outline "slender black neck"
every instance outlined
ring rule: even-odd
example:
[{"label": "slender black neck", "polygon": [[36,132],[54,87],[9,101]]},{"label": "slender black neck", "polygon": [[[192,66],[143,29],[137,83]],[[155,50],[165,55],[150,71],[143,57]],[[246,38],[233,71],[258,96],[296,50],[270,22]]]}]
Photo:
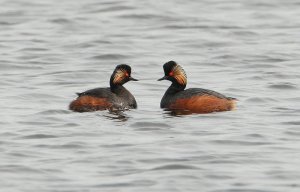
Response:
[{"label": "slender black neck", "polygon": [[126,91],[125,87],[122,86],[124,85],[118,84],[114,84],[110,83],[110,88],[112,92],[117,94],[123,92],[125,89]]},{"label": "slender black neck", "polygon": [[169,94],[174,94],[178,92],[183,91],[185,89],[186,85],[182,85],[176,82],[173,82],[167,90],[166,93]]},{"label": "slender black neck", "polygon": [[110,90],[114,93],[118,95],[122,95],[127,94],[128,90],[121,84],[117,83],[119,84],[113,83],[113,79],[111,77],[110,84]]},{"label": "slender black neck", "polygon": [[176,82],[173,82],[167,90],[164,95],[162,99],[160,104],[161,108],[165,108],[169,106],[169,105],[172,101],[172,97],[173,99],[175,95],[180,92],[184,90],[186,86],[187,85],[182,85]]}]

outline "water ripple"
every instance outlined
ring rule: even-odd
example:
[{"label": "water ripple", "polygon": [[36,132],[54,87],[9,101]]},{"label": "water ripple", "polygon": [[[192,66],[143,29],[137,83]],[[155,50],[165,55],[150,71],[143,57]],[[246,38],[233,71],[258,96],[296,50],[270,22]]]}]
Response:
[{"label": "water ripple", "polygon": [[56,138],[58,137],[54,135],[40,134],[34,134],[32,135],[24,136],[19,139],[45,139],[52,138]]},{"label": "water ripple", "polygon": [[235,145],[233,146],[238,145],[249,146],[256,145],[260,146],[261,145],[269,145],[273,144],[270,142],[256,141],[252,141],[236,140],[213,140],[215,141],[211,141],[218,144],[229,145]]},{"label": "water ripple", "polygon": [[278,84],[273,84],[268,86],[269,88],[276,89],[289,90],[293,90],[297,89],[297,86],[295,84],[289,83],[276,83]]},{"label": "water ripple", "polygon": [[195,170],[199,169],[198,167],[189,165],[174,164],[170,164],[170,165],[159,166],[152,169],[150,170],[175,170],[188,169]]},{"label": "water ripple", "polygon": [[90,59],[97,60],[104,60],[102,59],[107,60],[115,60],[113,61],[118,60],[120,60],[128,58],[128,56],[119,54],[103,54],[95,56],[94,56]]}]

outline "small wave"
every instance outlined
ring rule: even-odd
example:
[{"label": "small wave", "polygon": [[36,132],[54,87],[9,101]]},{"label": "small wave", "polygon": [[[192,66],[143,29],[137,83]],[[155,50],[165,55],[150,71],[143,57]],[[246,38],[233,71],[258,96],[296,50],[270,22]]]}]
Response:
[{"label": "small wave", "polygon": [[38,52],[49,51],[49,49],[47,48],[41,48],[33,47],[29,47],[27,48],[23,48],[18,51],[23,52]]},{"label": "small wave", "polygon": [[257,141],[253,141],[237,140],[213,140],[215,141],[211,141],[214,143],[228,145],[241,145],[245,146],[260,145],[269,145],[273,143],[269,142]]},{"label": "small wave", "polygon": [[226,25],[220,26],[222,25],[217,26],[209,25],[186,25],[185,23],[181,25],[175,24],[166,25],[163,27],[173,29],[241,29],[241,27],[237,26],[231,26],[227,25],[226,27]]},{"label": "small wave", "polygon": [[19,174],[24,172],[25,173],[35,174],[36,173],[38,174],[44,172],[42,171],[41,170],[30,167],[23,165],[17,165],[9,164],[4,166],[2,166],[4,165],[0,166],[0,172],[5,173],[3,172],[17,173]]},{"label": "small wave", "polygon": [[245,102],[254,103],[267,103],[271,101],[276,102],[277,100],[272,98],[262,97],[252,97],[250,98],[245,100]]},{"label": "small wave", "polygon": [[174,164],[170,164],[170,165],[159,166],[152,169],[150,170],[172,170],[187,169],[193,169],[191,170],[199,169],[198,167],[189,165]]},{"label": "small wave", "polygon": [[67,24],[72,23],[72,21],[68,19],[62,18],[56,18],[58,19],[53,19],[49,21],[55,23],[60,24]]},{"label": "small wave", "polygon": [[211,160],[207,161],[207,163],[212,164],[236,164],[237,162],[238,161],[230,160],[222,159],[218,160],[214,159],[215,160]]},{"label": "small wave", "polygon": [[94,187],[99,188],[114,188],[127,187],[131,187],[135,186],[144,187],[151,186],[156,184],[156,181],[148,180],[134,180],[136,181],[128,182],[116,182],[104,184],[95,185]]},{"label": "small wave", "polygon": [[283,133],[287,134],[286,135],[298,137],[300,136],[300,132],[298,131],[287,131]]},{"label": "small wave", "polygon": [[249,134],[246,136],[253,138],[266,138],[262,135],[257,133],[251,133],[253,134]]},{"label": "small wave", "polygon": [[68,110],[56,109],[57,110],[53,109],[49,109],[51,110],[47,110],[39,112],[36,114],[44,115],[59,114],[68,114],[72,113],[72,112]]},{"label": "small wave", "polygon": [[214,192],[275,192],[272,190],[268,190],[252,189],[236,188],[231,188],[227,189],[224,189],[211,191]]},{"label": "small wave", "polygon": [[118,5],[114,6],[116,5],[111,5],[113,6],[109,6],[105,8],[95,9],[88,11],[88,13],[99,13],[110,12],[114,12],[127,11],[134,10],[135,8],[130,6]]},{"label": "small wave", "polygon": [[1,21],[0,24],[0,26],[6,26],[18,24],[18,23],[11,22],[5,21]]},{"label": "small wave", "polygon": [[255,32],[251,31],[236,31],[234,32],[233,33],[233,34],[239,36],[243,36],[243,38],[251,36],[255,36],[259,35]]},{"label": "small wave", "polygon": [[288,125],[300,125],[300,121],[290,121],[286,122],[281,123],[283,124]]},{"label": "small wave", "polygon": [[132,144],[120,143],[116,144],[112,144],[108,145],[109,144],[101,145],[101,147],[106,148],[114,148],[112,149],[123,147],[129,147],[134,146]]},{"label": "small wave", "polygon": [[52,138],[56,138],[58,137],[54,135],[42,134],[32,134],[34,135],[30,135],[21,137],[21,139],[45,139]]},{"label": "small wave", "polygon": [[161,123],[147,122],[135,122],[137,123],[133,123],[131,126],[131,127],[136,128],[147,128],[148,130],[151,129],[158,129],[165,128],[169,128],[173,127],[165,123]]},{"label": "small wave", "polygon": [[233,176],[225,175],[218,175],[212,174],[204,176],[208,178],[220,180],[221,178],[221,180],[226,179],[233,179],[234,177]]},{"label": "small wave", "polygon": [[91,59],[100,60],[119,60],[124,59],[129,57],[124,55],[118,54],[101,54],[103,55],[99,55],[91,57]]},{"label": "small wave", "polygon": [[73,143],[75,142],[66,144],[58,145],[49,145],[43,144],[35,145],[35,147],[40,148],[58,149],[80,149],[84,148],[84,146],[85,144],[81,142],[79,142]]},{"label": "small wave", "polygon": [[296,85],[289,83],[279,83],[277,84],[269,85],[268,87],[272,89],[277,89],[292,90],[297,89]]}]

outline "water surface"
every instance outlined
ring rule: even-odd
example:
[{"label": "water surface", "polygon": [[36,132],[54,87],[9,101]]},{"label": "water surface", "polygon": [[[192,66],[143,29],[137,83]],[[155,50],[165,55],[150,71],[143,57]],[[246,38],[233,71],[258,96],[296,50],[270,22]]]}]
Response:
[{"label": "water surface", "polygon": [[[129,191],[154,191],[265,192],[300,191],[300,185],[300,129],[300,93],[299,88],[300,54],[300,3],[295,0],[254,1],[222,0],[188,2],[183,0],[151,1],[65,1],[31,1],[3,0],[0,7],[0,79],[1,83],[0,110],[0,187],[1,191]],[[175,116],[158,108],[160,100],[170,83],[155,81],[163,75],[162,65],[169,60],[175,60],[184,67],[188,76],[188,87],[200,87],[214,90],[239,99],[237,110],[223,113],[183,115]],[[75,92],[108,85],[109,78],[116,64],[128,63],[133,67],[132,75],[141,81],[125,84],[135,96],[140,108],[119,114],[104,111],[88,113],[75,113],[68,110],[67,105],[76,97]]]}]

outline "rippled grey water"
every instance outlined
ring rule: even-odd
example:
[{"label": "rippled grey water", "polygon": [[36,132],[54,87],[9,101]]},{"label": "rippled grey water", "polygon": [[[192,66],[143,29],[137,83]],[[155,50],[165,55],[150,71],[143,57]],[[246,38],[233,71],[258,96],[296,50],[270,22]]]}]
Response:
[{"label": "rippled grey water", "polygon": [[[198,191],[221,192],[229,191],[266,192],[299,191],[300,187],[300,119],[300,93],[299,89],[300,67],[300,2],[296,0],[248,1],[231,0],[195,1],[172,0],[160,1],[98,1],[94,0],[80,1],[33,1],[2,0],[0,8],[0,72],[1,76],[0,113],[0,191],[170,191]],[[159,109],[159,102],[170,82],[156,82],[162,75],[162,64],[169,60],[175,60],[184,67],[188,75],[188,87],[199,87],[211,89],[239,99],[237,111],[202,115],[173,116]],[[106,111],[89,113],[74,113],[67,109],[69,102],[75,98],[75,92],[108,85],[109,78],[116,64],[127,63],[133,67],[133,76],[140,78],[140,82],[131,82],[125,85],[136,97],[139,108],[119,114],[112,114]]]}]

